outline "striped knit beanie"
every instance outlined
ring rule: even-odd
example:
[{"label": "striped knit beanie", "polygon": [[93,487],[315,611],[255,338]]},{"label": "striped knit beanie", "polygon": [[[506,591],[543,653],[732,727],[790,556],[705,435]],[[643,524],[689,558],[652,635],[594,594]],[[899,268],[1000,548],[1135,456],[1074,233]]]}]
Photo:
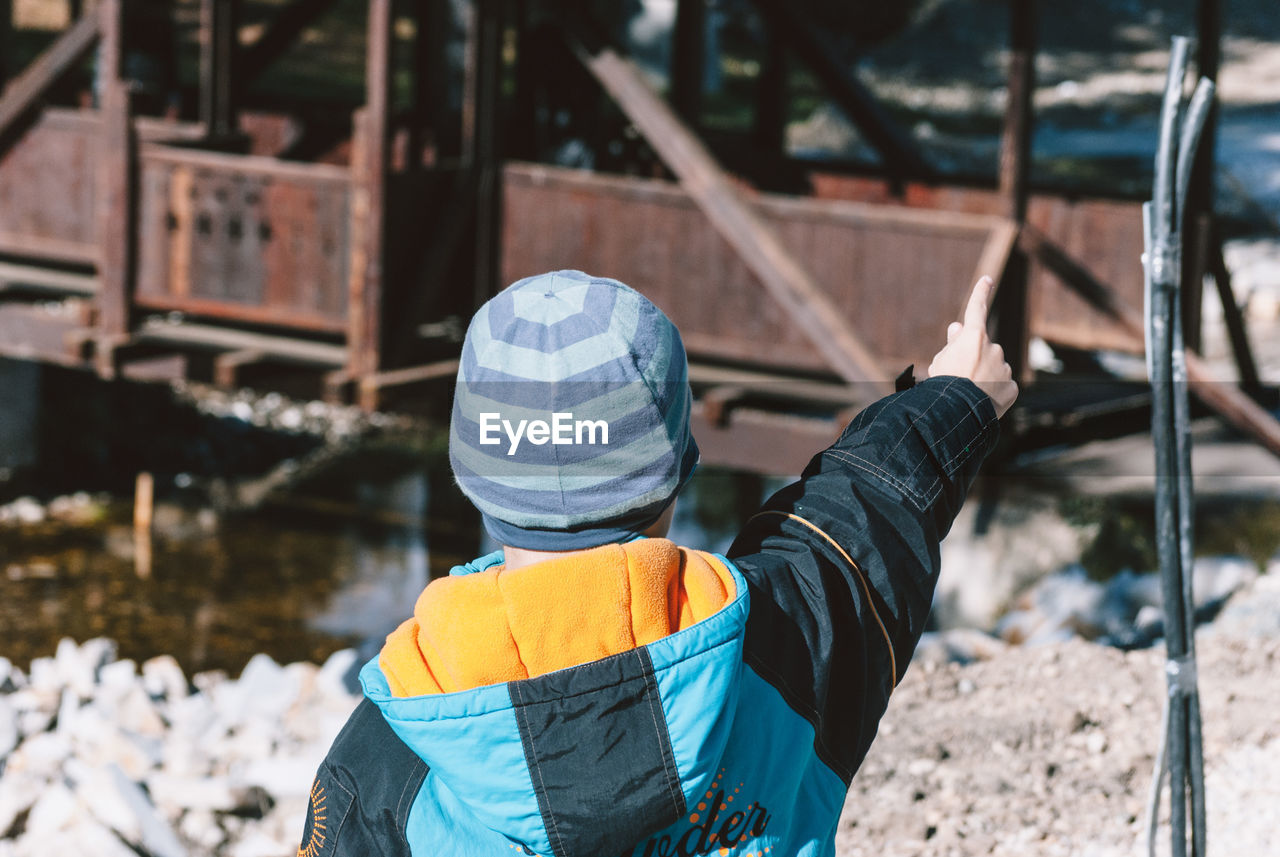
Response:
[{"label": "striped knit beanie", "polygon": [[450,460],[457,483],[481,512],[488,533],[501,544],[535,550],[574,550],[625,540],[654,522],[691,476],[700,456],[689,429],[691,400],[684,347],[675,325],[645,297],[617,280],[593,277],[578,271],[557,271],[520,280],[487,302],[473,318],[464,341],[451,419]]}]

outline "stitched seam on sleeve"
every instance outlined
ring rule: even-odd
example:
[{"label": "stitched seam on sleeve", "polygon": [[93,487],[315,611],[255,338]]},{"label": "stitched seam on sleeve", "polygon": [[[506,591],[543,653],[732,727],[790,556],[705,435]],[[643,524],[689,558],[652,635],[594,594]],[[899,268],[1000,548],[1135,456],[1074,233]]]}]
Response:
[{"label": "stitched seam on sleeve", "polygon": [[913,429],[918,422],[923,419],[960,378],[955,378],[945,387],[937,393],[934,399],[924,411],[914,417],[910,422],[893,448],[888,454],[883,457],[887,460],[891,459],[893,455]]},{"label": "stitched seam on sleeve", "polygon": [[911,501],[918,511],[925,512],[928,504],[923,495],[916,489],[900,480],[887,471],[867,459],[836,449],[827,449],[824,454],[833,456],[853,467],[866,471],[902,492]]},{"label": "stitched seam on sleeve", "polygon": [[894,688],[898,684],[899,677],[896,665],[896,658],[890,636],[877,611],[871,593],[871,589],[864,572],[861,568],[835,539],[811,522],[797,515],[779,510],[764,510],[754,515],[752,519],[765,515],[778,515],[802,524],[826,540],[850,566],[863,591],[869,609],[885,641],[889,657]]}]

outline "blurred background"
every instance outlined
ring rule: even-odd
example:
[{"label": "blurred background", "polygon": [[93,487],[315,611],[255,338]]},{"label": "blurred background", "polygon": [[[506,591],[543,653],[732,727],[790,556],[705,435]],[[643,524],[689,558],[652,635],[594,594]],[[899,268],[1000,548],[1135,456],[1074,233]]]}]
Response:
[{"label": "blurred background", "polygon": [[[353,669],[374,654],[429,580],[493,548],[448,471],[447,422],[459,343],[472,311],[508,282],[549,269],[573,268],[620,279],[648,295],[680,326],[689,352],[702,466],[678,505],[673,540],[722,552],[746,518],[911,364],[921,377],[978,274],[999,281],[993,328],[1024,388],[995,453],[942,549],[943,573],[921,657],[953,665],[1085,639],[1122,651],[1147,651],[1163,637],[1154,535],[1151,394],[1142,353],[1141,202],[1149,198],[1170,37],[1192,36],[1192,68],[1219,85],[1181,226],[1185,336],[1192,349],[1198,619],[1275,643],[1279,622],[1280,500],[1280,6],[1259,0],[1181,2],[932,0],[893,3],[756,0],[178,0],[0,0],[0,691],[0,855],[40,853],[99,835],[58,820],[97,780],[64,759],[116,765],[155,813],[126,824],[95,815],[126,853],[291,854],[314,765],[353,702]],[[100,700],[104,668],[130,659],[149,703]],[[41,769],[31,741],[60,733],[66,744]],[[179,734],[205,751],[183,768],[168,736]],[[93,707],[131,736],[92,731]],[[244,700],[273,687],[281,697],[256,709]],[[122,742],[143,747],[126,763],[111,754]]]}]

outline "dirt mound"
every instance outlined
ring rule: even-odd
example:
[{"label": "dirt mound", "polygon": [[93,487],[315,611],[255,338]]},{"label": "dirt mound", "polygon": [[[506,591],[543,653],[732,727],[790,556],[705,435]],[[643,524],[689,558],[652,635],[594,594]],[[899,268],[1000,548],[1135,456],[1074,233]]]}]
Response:
[{"label": "dirt mound", "polygon": [[[854,780],[839,826],[836,852],[841,857],[915,855],[933,857],[956,855],[1133,855],[1145,853],[1145,811],[1154,756],[1158,747],[1163,686],[1163,647],[1127,653],[1078,640],[1050,646],[1008,649],[994,658],[964,666],[917,660],[895,693],[869,756]],[[1257,625],[1219,623],[1198,636],[1200,686],[1204,719],[1209,845],[1214,853],[1242,855],[1280,854],[1280,681],[1280,635],[1259,632]],[[1269,574],[1234,599],[1231,606],[1280,602],[1280,580]],[[1161,853],[1168,853],[1168,827],[1161,830]],[[1238,608],[1225,616],[1249,613]]]}]

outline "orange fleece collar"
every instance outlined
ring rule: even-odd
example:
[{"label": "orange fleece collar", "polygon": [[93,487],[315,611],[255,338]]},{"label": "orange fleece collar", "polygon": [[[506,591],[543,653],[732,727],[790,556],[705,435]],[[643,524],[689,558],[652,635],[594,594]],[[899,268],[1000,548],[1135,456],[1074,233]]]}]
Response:
[{"label": "orange fleece collar", "polygon": [[503,566],[469,574],[437,579],[426,587],[416,603],[414,615],[388,636],[378,662],[394,695],[400,697],[452,692],[528,678],[624,652],[655,641],[711,616],[732,600],[736,588],[728,568],[711,554],[679,547],[665,539],[644,539],[598,547],[507,572]]}]

